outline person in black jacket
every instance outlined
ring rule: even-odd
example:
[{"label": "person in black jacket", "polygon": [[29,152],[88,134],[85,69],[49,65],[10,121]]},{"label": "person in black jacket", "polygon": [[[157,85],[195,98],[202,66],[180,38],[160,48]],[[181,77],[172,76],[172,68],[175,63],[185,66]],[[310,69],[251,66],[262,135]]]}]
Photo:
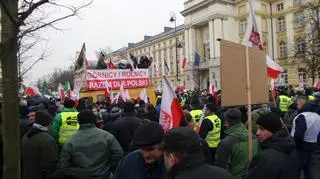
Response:
[{"label": "person in black jacket", "polygon": [[261,144],[262,151],[254,156],[249,166],[249,168],[245,177],[247,179],[300,179],[299,165],[299,161],[294,141],[292,137],[282,128],[282,123],[278,114],[271,112],[264,114],[258,119],[256,123],[258,128],[257,132],[257,136]]},{"label": "person in black jacket", "polygon": [[200,137],[192,129],[184,127],[178,127],[180,128],[175,128],[166,133],[164,143],[164,156],[165,166],[168,172],[172,179],[210,179],[214,178],[219,179],[232,179],[232,176],[224,169],[209,165],[205,162],[205,158],[201,150],[201,146]]},{"label": "person in black jacket", "polygon": [[294,138],[298,152],[300,161],[300,167],[303,172],[305,179],[315,179],[314,162],[316,155],[313,155],[319,146],[320,140],[320,116],[316,112],[317,109],[312,106],[308,101],[307,97],[301,96],[297,100],[298,115],[294,119],[291,134]]},{"label": "person in black jacket", "polygon": [[113,179],[169,179],[167,173],[165,169],[164,162],[163,158],[162,145],[164,134],[163,130],[159,123],[153,122],[149,122],[151,123],[142,124],[136,131],[133,138],[133,142],[138,148],[138,150],[134,151],[123,157],[118,166],[114,174]]},{"label": "person in black jacket", "polygon": [[134,110],[134,104],[132,101],[128,101],[124,107],[124,116],[117,120],[113,123],[113,129],[111,132],[116,138],[121,146],[125,154],[129,153],[130,151],[130,144],[131,144],[134,133],[136,130],[140,125],[142,121],[140,118],[136,117],[136,114]]}]

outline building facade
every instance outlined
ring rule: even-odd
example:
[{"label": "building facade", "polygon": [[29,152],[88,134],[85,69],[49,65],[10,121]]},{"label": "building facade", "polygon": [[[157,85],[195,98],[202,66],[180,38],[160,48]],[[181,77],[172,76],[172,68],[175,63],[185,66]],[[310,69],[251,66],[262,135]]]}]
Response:
[{"label": "building facade", "polygon": [[[184,84],[187,89],[206,89],[210,84],[214,84],[220,90],[220,43],[216,39],[222,39],[238,43],[241,43],[247,28],[249,7],[248,6],[248,0],[188,0],[184,2],[184,9],[181,13],[185,19],[184,25],[177,27],[178,41],[184,47],[178,49],[178,59],[181,65],[184,55],[189,63],[184,71],[179,65],[179,74],[180,84]],[[290,58],[296,54],[295,50],[300,49],[304,51],[307,41],[306,34],[310,28],[305,22],[306,10],[306,4],[313,0],[254,0],[253,7],[257,17],[257,24],[261,34],[264,48],[267,54],[275,59],[285,70],[278,81],[279,83],[296,85],[301,81],[306,84],[311,84],[311,80],[306,73],[308,70],[299,58]],[[175,55],[175,46],[174,29],[166,28],[164,32],[158,35],[151,37],[145,36],[144,40],[135,44],[129,44],[129,46],[113,53],[116,59],[120,57],[125,60],[128,52],[132,53],[137,56],[142,55],[152,56],[161,69],[157,73],[153,65],[150,69],[151,78],[155,86],[161,84],[161,75],[167,74],[172,82],[176,84]],[[199,67],[193,67],[196,52],[201,58]],[[168,63],[173,66],[167,73],[163,63],[163,59],[167,59]]]}]

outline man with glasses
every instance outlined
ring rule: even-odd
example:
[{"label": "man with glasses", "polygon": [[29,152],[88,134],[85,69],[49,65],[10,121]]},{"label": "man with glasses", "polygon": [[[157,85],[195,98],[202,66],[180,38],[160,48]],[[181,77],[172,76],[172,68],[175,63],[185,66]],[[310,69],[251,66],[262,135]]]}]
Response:
[{"label": "man with glasses", "polygon": [[167,174],[165,170],[163,158],[162,145],[161,145],[163,140],[164,134],[162,127],[158,123],[150,122],[151,123],[142,124],[136,131],[133,137],[133,145],[140,149],[130,153],[121,160],[114,174],[114,179],[167,179]]}]

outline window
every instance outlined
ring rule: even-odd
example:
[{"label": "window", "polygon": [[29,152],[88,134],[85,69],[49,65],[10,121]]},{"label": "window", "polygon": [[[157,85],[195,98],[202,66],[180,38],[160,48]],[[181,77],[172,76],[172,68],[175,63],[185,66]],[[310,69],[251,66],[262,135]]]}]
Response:
[{"label": "window", "polygon": [[284,5],[282,1],[281,3],[277,4],[276,7],[277,11],[279,12],[284,10]]},{"label": "window", "polygon": [[283,86],[287,84],[288,84],[288,72],[286,68],[283,73],[280,74],[280,78],[279,79],[278,84]]},{"label": "window", "polygon": [[281,41],[279,45],[280,53],[280,58],[284,58],[287,57],[287,46],[285,41]]},{"label": "window", "polygon": [[242,19],[241,21],[240,19],[240,34],[245,34],[246,32],[247,24],[247,20],[246,19]]},{"label": "window", "polygon": [[210,60],[210,47],[209,43],[205,43],[204,46],[204,59],[206,60]]},{"label": "window", "polygon": [[277,30],[278,32],[282,32],[286,30],[286,21],[284,16],[280,16],[282,17],[278,17],[277,26]]},{"label": "window", "polygon": [[300,27],[304,26],[305,23],[305,19],[303,11],[301,11],[296,13],[295,14],[295,25],[296,27]]},{"label": "window", "polygon": [[298,80],[299,84],[305,84],[306,82],[307,77],[305,69],[299,69],[298,72]]},{"label": "window", "polygon": [[305,54],[306,50],[306,43],[305,39],[301,38],[298,38],[297,42],[296,40],[297,50],[298,54],[302,55]]}]

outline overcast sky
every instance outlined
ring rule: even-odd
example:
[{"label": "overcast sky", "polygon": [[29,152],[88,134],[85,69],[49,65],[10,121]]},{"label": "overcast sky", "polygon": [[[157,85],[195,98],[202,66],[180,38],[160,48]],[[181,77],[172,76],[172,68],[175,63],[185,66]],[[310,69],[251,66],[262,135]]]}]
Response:
[{"label": "overcast sky", "polygon": [[[41,33],[41,36],[46,37],[47,41],[42,43],[49,46],[50,56],[44,61],[37,64],[31,72],[29,72],[25,79],[27,83],[34,82],[38,79],[54,71],[55,68],[66,68],[71,65],[76,52],[80,50],[83,42],[86,42],[87,54],[88,60],[96,60],[95,51],[106,47],[110,46],[112,50],[116,50],[127,45],[128,42],[137,42],[143,40],[143,35],[155,35],[162,32],[164,26],[175,27],[169,22],[171,10],[177,14],[177,24],[183,24],[183,18],[180,13],[183,9],[183,3],[186,0],[94,0],[93,4],[89,7],[81,11],[80,18],[76,17],[69,19],[59,23],[57,27],[67,29],[62,31],[48,30]],[[39,49],[36,49],[35,55]]]}]

